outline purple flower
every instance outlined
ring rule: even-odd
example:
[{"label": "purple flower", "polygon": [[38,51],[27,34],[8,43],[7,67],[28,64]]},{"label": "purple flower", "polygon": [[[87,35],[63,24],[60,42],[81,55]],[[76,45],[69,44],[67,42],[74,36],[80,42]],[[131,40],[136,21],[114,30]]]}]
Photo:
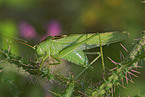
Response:
[{"label": "purple flower", "polygon": [[47,23],[46,28],[47,30],[46,35],[41,38],[41,41],[48,37],[49,36],[53,36],[60,35],[60,34],[62,30],[61,31],[61,26],[59,22],[56,20],[51,20]]},{"label": "purple flower", "polygon": [[34,27],[26,22],[20,22],[19,27],[20,36],[26,39],[32,39],[36,37],[36,35],[37,35],[35,30]]},{"label": "purple flower", "polygon": [[47,35],[50,36],[55,36],[60,34],[61,32],[61,28],[60,23],[56,20],[50,20],[52,21],[48,22],[47,27]]}]

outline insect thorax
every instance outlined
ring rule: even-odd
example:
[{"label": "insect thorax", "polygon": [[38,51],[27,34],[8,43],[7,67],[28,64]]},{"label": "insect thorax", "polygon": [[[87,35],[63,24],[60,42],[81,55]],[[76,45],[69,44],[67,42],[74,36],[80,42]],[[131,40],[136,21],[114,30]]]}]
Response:
[{"label": "insect thorax", "polygon": [[63,45],[60,44],[52,40],[50,39],[52,38],[48,38],[48,39],[42,42],[37,45],[37,49],[36,50],[38,55],[41,56],[46,56],[44,55],[48,56],[52,55],[56,55],[63,49]]}]

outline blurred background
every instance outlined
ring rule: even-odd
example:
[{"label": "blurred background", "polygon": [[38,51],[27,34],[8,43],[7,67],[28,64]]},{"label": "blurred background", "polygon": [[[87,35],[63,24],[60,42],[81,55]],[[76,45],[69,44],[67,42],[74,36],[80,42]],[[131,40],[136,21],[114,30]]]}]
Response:
[{"label": "blurred background", "polygon": [[[140,2],[142,1],[140,0],[82,0],[26,0],[0,0],[0,34],[12,37],[19,40],[26,40],[29,44],[33,46],[43,40],[48,36],[52,36],[66,34],[90,33],[95,32],[125,31],[123,30],[130,32],[130,37],[122,42],[120,42],[130,51],[135,46],[131,43],[137,43],[134,39],[138,39],[142,35],[142,31],[144,31],[145,27],[145,4]],[[42,88],[37,88],[41,85],[36,85],[30,84],[29,80],[23,80],[26,75],[19,75],[18,72],[16,74],[11,73],[7,75],[14,76],[16,77],[11,77],[18,81],[18,86],[22,93],[21,97],[52,97],[45,94]],[[128,95],[133,96],[139,93],[145,93],[145,87],[144,80],[145,82],[145,77],[144,73],[145,69],[144,68],[138,71],[142,71],[138,78],[134,78],[134,84],[130,83],[126,86],[128,90],[124,89],[118,90],[121,96],[124,97]],[[104,53],[105,63],[110,69],[114,65],[108,60],[107,56],[111,57],[115,62],[120,62],[120,52],[122,51],[125,57],[129,53],[124,51],[120,44],[120,43],[116,43],[108,46],[104,46],[103,49]],[[101,60],[99,60],[94,64],[95,71],[88,71],[86,74],[87,77],[85,79],[87,80],[91,79],[93,83],[97,83],[102,78],[102,74],[100,68],[102,69]],[[27,46],[14,41],[12,47],[12,52],[16,54],[22,55],[26,52],[28,55],[24,55],[29,59],[31,55],[32,50]],[[8,92],[7,87],[3,86],[2,87],[0,83],[0,97],[10,97],[7,92]],[[7,45],[6,37],[0,35],[0,42],[2,47],[6,49]],[[74,76],[78,74],[82,68],[75,65],[73,66]],[[89,57],[90,61],[97,56],[93,55]],[[90,51],[96,50],[95,51],[99,50],[99,48],[96,48]],[[9,67],[8,71],[16,68],[11,68]],[[84,75],[81,76],[84,77]]]}]

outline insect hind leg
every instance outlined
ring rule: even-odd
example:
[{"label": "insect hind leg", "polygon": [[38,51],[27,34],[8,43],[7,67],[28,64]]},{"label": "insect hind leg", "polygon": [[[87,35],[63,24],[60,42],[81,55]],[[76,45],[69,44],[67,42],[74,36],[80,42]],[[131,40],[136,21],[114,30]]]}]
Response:
[{"label": "insect hind leg", "polygon": [[81,71],[75,78],[75,80],[83,73],[96,61],[101,57],[101,53],[99,52],[85,52],[85,54],[93,54],[97,55],[95,54],[99,55],[90,63],[89,64],[86,68]]},{"label": "insect hind leg", "polygon": [[101,53],[99,52],[83,52],[87,55],[98,55],[96,58],[89,63],[88,67],[90,67],[90,65],[92,65],[95,61],[99,60],[97,59],[101,57]]}]

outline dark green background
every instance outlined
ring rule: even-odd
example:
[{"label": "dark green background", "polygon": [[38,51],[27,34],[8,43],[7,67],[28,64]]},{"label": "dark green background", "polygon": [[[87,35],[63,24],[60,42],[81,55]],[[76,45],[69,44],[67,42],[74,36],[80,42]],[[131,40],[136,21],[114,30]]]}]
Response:
[{"label": "dark green background", "polygon": [[[71,34],[96,32],[119,31],[123,31],[125,30],[130,32],[130,37],[122,42],[121,42],[130,52],[134,45],[132,44],[137,42],[133,39],[137,39],[141,36],[141,32],[145,30],[145,5],[139,0],[0,0],[0,33],[9,36],[14,37],[18,37],[21,39],[23,38],[19,36],[19,30],[18,30],[20,22],[24,21],[34,27],[36,31],[39,36],[46,34],[46,29],[45,25],[52,20],[56,20],[60,24],[62,29],[60,34]],[[144,68],[139,70],[141,73],[138,78],[133,78],[134,84],[130,83],[126,85],[127,89],[123,89],[119,90],[121,96],[123,97],[128,95],[133,96],[139,93],[144,93],[145,87],[144,80],[145,82],[144,75]],[[110,68],[114,66],[108,59],[107,56],[111,57],[114,61],[119,62],[121,61],[119,55],[121,50],[126,57],[128,53],[124,51],[124,50],[120,45],[120,43],[116,43],[108,46],[104,46],[103,49],[104,51],[105,65]],[[23,77],[14,77],[18,82],[18,86],[22,91],[25,95],[24,97],[38,97],[42,96],[43,92],[39,93],[40,92],[36,85],[32,86],[29,83],[29,81],[22,81]],[[86,74],[86,80],[89,80],[91,78],[92,82],[97,83],[102,77],[101,68],[102,70],[101,59],[93,65],[95,69],[94,71],[88,71]],[[16,54],[21,54],[26,52],[27,54],[23,56],[31,56],[29,54],[32,50],[28,47],[14,41],[13,44],[12,51]],[[6,39],[1,35],[0,41],[4,49],[7,45]],[[27,40],[29,44],[34,45],[39,42],[40,39],[36,40],[35,38]],[[1,88],[0,91],[1,97],[5,97],[8,90],[9,89]],[[80,72],[79,69],[77,71],[78,66],[73,66],[75,72]],[[97,56],[92,55],[88,58],[91,60]],[[97,51],[100,49],[98,48],[89,51]],[[9,67],[8,71],[14,69]],[[24,47],[28,48],[24,52]],[[21,76],[25,76],[22,72]],[[4,90],[6,93],[2,93]],[[39,95],[34,95],[38,93]],[[144,65],[143,63],[142,61],[142,65]],[[4,94],[5,96],[1,96]],[[21,72],[16,72],[19,73]]]}]

